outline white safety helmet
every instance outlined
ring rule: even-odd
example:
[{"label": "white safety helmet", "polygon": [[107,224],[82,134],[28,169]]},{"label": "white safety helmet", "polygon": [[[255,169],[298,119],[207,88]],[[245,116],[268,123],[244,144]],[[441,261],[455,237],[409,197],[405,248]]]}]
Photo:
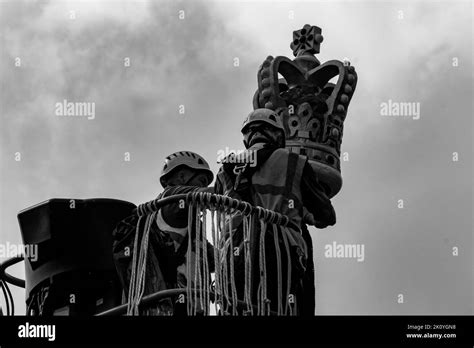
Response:
[{"label": "white safety helmet", "polygon": [[193,169],[203,171],[205,172],[207,176],[210,184],[213,180],[214,176],[206,160],[201,156],[193,152],[189,151],[180,151],[172,154],[166,157],[160,176],[160,182],[163,187],[165,187],[165,177],[171,172],[178,167],[183,166]]},{"label": "white safety helmet", "polygon": [[274,111],[270,109],[263,108],[259,108],[254,110],[247,116],[242,125],[241,132],[245,133],[247,126],[253,123],[258,122],[264,122],[276,128],[281,129],[284,133],[285,130],[280,116]]}]

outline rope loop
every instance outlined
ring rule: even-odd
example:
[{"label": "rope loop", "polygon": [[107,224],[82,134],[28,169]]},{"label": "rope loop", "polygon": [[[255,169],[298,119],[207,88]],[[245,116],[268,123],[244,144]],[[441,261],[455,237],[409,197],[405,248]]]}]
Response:
[{"label": "rope loop", "polygon": [[201,205],[204,204],[204,194],[203,192],[199,192],[198,194],[199,200],[199,202]]},{"label": "rope loop", "polygon": [[247,202],[242,202],[244,203],[243,214],[245,215],[249,215],[251,214],[253,209],[252,210],[252,206],[251,204]]},{"label": "rope loop", "polygon": [[221,195],[217,195],[215,196],[216,198],[216,206],[219,210],[221,207],[221,205],[223,200]]},{"label": "rope loop", "polygon": [[237,209],[238,209],[239,205],[240,205],[240,201],[236,199],[231,200],[233,201],[232,204],[232,208]]},{"label": "rope loop", "polygon": [[193,197],[194,193],[192,192],[188,192],[186,195],[185,201],[189,204],[189,203],[193,202],[194,198]]},{"label": "rope loop", "polygon": [[279,225],[280,225],[282,220],[282,216],[281,214],[277,214],[277,219],[276,224]]}]

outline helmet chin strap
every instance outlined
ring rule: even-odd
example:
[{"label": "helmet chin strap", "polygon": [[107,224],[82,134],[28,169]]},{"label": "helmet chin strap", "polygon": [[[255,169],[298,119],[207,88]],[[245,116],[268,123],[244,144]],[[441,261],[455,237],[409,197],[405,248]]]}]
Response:
[{"label": "helmet chin strap", "polygon": [[[264,131],[259,131],[262,136],[267,139],[266,143],[272,145],[279,145]],[[254,144],[252,144],[252,140],[254,137],[255,131],[251,133],[249,137],[250,140],[249,141],[245,141],[244,139],[244,144],[246,148],[248,148]]]}]

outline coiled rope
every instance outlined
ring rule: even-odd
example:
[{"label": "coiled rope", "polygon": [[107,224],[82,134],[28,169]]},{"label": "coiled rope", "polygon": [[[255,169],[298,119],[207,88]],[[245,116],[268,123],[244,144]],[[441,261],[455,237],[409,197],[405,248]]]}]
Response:
[{"label": "coiled rope", "polygon": [[[290,222],[287,216],[226,196],[200,192],[193,192],[188,194],[151,201],[140,205],[137,210],[139,216],[134,240],[131,277],[128,296],[127,315],[138,315],[140,302],[144,295],[150,230],[160,208],[166,203],[171,203],[184,198],[188,206],[188,224],[186,264],[185,266],[186,278],[187,315],[210,314],[211,281],[207,243],[207,212],[210,211],[211,226],[210,231],[213,245],[214,271],[214,308],[217,314],[224,315],[271,315],[268,287],[266,246],[267,232],[274,241],[274,249],[276,257],[277,285],[276,315],[295,315],[296,295],[292,306],[289,302],[291,285],[291,262],[288,226]],[[234,219],[242,218],[242,229],[244,268],[243,300],[238,298],[234,257]],[[282,251],[280,247],[280,233],[287,262],[284,282],[282,266]],[[253,303],[253,279],[258,280],[256,291],[256,307]],[[256,278],[252,276],[256,271],[253,267],[252,261],[258,262],[258,273]],[[252,250],[258,252],[254,260]],[[283,284],[287,290],[283,296]]]}]

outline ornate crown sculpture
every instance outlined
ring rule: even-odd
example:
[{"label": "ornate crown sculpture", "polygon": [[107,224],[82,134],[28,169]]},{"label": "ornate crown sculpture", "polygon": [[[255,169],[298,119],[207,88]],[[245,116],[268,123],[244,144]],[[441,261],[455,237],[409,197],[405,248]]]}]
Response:
[{"label": "ornate crown sculpture", "polygon": [[[254,96],[253,103],[254,109],[261,108],[273,109],[281,115],[286,131],[286,147],[292,152],[307,156],[311,165],[316,172],[320,181],[327,191],[328,196],[332,197],[338,193],[342,185],[342,181],[340,165],[340,150],[343,132],[343,125],[347,112],[348,107],[357,83],[357,75],[354,68],[350,63],[332,60],[321,65],[319,61],[314,55],[320,52],[320,45],[323,40],[320,27],[305,25],[302,29],[293,32],[293,41],[290,46],[296,58],[292,61],[286,57],[280,56],[274,58],[270,55],[260,67],[257,74],[258,84],[258,89]],[[330,79],[338,76],[337,84],[329,83]]]}]

